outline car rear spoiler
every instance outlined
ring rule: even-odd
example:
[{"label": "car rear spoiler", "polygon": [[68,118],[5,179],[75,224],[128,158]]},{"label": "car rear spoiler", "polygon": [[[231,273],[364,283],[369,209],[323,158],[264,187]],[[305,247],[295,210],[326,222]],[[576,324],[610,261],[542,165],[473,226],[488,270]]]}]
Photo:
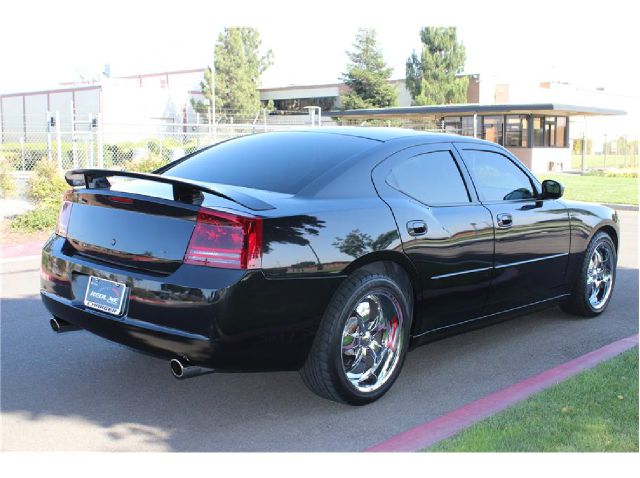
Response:
[{"label": "car rear spoiler", "polygon": [[206,183],[201,183],[185,179],[149,173],[143,173],[103,169],[76,169],[65,172],[65,178],[68,184],[75,187],[85,187],[89,189],[107,189],[111,187],[107,177],[125,177],[169,184],[173,186],[174,200],[185,203],[198,205],[202,203],[203,197],[202,193],[206,193],[221,197],[255,211],[261,211],[275,209],[272,205],[245,193],[235,190],[231,187],[224,185],[218,185],[212,186]]}]

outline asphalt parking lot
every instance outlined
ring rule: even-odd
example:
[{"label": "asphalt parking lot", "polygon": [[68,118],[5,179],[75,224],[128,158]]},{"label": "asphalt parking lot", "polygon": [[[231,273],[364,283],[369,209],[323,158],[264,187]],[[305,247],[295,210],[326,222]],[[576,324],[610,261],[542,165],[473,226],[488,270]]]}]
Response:
[{"label": "asphalt parking lot", "polygon": [[616,287],[610,307],[597,319],[580,319],[566,315],[556,307],[435,342],[411,352],[402,374],[388,395],[370,406],[355,408],[319,399],[305,388],[297,373],[239,374],[212,374],[180,382],[171,377],[168,362],[136,353],[84,332],[55,335],[48,326],[48,316],[39,299],[39,263],[36,259],[2,264],[1,378],[2,450],[189,451],[358,451],[381,442],[393,435],[530,376],[560,364],[616,340],[638,332],[638,211],[620,211],[622,222],[622,242]]}]

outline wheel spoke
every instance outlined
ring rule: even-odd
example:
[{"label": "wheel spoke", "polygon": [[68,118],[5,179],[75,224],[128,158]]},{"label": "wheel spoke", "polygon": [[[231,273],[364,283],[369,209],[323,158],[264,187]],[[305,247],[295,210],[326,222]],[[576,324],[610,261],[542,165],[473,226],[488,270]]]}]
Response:
[{"label": "wheel spoke", "polygon": [[356,389],[365,392],[372,391],[382,386],[392,374],[399,362],[400,343],[396,337],[402,325],[402,313],[396,298],[384,289],[368,293],[355,306],[345,324],[342,334],[341,352],[343,369],[346,377]]}]

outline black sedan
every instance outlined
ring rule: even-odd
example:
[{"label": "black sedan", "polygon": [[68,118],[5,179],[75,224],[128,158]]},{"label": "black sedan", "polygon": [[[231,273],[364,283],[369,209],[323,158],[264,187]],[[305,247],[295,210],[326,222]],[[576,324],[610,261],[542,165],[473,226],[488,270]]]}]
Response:
[{"label": "black sedan", "polygon": [[565,311],[590,318],[603,312],[609,303],[615,280],[619,229],[617,213],[605,206],[562,200],[563,186],[549,179],[541,184],[509,151],[495,144],[471,138],[388,128],[344,128],[256,134],[227,141],[189,155],[149,174],[94,169],[74,170],[65,175],[72,188],[65,196],[56,232],[45,244],[42,256],[41,295],[56,332],[84,329],[121,344],[168,359],[175,377],[182,378],[215,371],[299,370],[306,385],[322,397],[352,404],[366,404],[385,394],[397,377],[409,348],[448,333],[558,302]]}]

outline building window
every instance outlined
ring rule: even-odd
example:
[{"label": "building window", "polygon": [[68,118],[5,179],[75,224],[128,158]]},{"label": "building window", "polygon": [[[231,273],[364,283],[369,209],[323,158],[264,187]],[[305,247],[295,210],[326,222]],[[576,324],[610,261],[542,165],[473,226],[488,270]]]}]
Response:
[{"label": "building window", "polygon": [[567,134],[567,117],[557,117],[556,130],[556,147],[568,147]]},{"label": "building window", "polygon": [[567,130],[568,118],[564,116],[547,116],[545,117],[535,117],[533,120],[533,147],[567,147]]},{"label": "building window", "polygon": [[465,116],[461,118],[461,122],[462,130],[461,134],[465,136],[471,136],[471,138],[474,134],[474,125],[473,116]]},{"label": "building window", "polygon": [[529,124],[528,116],[524,115],[506,115],[505,132],[505,147],[528,147],[528,122]]},{"label": "building window", "polygon": [[544,138],[543,129],[544,117],[533,117],[533,147],[540,147],[544,146]]},{"label": "building window", "polygon": [[483,135],[484,139],[498,144],[502,145],[504,144],[503,140],[504,116],[483,116]]},{"label": "building window", "polygon": [[441,120],[441,125],[444,132],[452,134],[460,134],[462,130],[462,125],[460,117],[443,117]]}]

